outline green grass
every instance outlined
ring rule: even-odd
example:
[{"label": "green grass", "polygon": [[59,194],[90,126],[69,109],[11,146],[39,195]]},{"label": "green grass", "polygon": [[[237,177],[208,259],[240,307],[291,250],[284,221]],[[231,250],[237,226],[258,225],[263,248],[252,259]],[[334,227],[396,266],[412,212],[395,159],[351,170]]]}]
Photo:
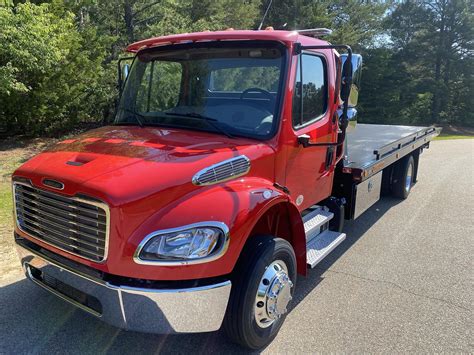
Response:
[{"label": "green grass", "polygon": [[5,221],[7,215],[11,215],[12,204],[11,185],[11,175],[15,169],[21,165],[24,161],[24,153],[20,155],[17,148],[10,154],[6,152],[0,157],[0,223],[0,227]]},{"label": "green grass", "polygon": [[[5,184],[2,182],[0,189],[0,249],[11,248],[13,245],[12,231],[13,229],[13,220],[12,211],[13,211],[12,194],[11,189],[9,184]],[[5,250],[2,250],[1,256]]]},{"label": "green grass", "polygon": [[445,140],[462,139],[474,139],[474,136],[470,135],[464,135],[446,134],[442,134],[434,138],[434,140]]},{"label": "green grass", "polygon": [[11,154],[3,152],[0,163],[0,248],[4,248],[7,247],[13,243],[11,234],[13,229],[13,218],[12,214],[13,208],[11,181],[11,175],[16,168],[22,164],[24,158],[24,154],[18,154],[19,152],[16,148]]},{"label": "green grass", "polygon": [[14,225],[13,218],[13,206],[11,184],[11,176],[14,170],[18,167],[25,161],[38,152],[44,145],[44,143],[33,141],[32,142],[4,141],[0,146],[0,271],[0,280],[7,279],[12,275],[18,274],[20,270],[14,245],[13,236],[13,229]]},{"label": "green grass", "polygon": [[12,196],[10,187],[9,186],[1,186],[0,191],[0,225],[4,225],[11,224],[7,221],[12,218],[11,214],[12,208]]},{"label": "green grass", "polygon": [[9,184],[6,186],[2,186],[6,184],[2,184],[1,188],[0,189],[0,220],[4,221],[8,216],[8,214],[10,214],[12,207],[12,198],[11,189],[9,185]]},{"label": "green grass", "polygon": [[[12,159],[8,159],[8,161],[2,161],[2,164],[0,166],[0,233],[5,229],[12,226],[12,198],[11,181],[10,177],[15,168],[21,164],[21,159],[19,159],[12,157]],[[3,235],[0,235],[0,245],[2,240]]]},{"label": "green grass", "polygon": [[13,235],[13,206],[11,184],[11,174],[17,166],[21,165],[22,157],[14,153],[10,154],[3,152],[0,158],[0,271],[1,269],[0,280],[9,278],[13,274],[17,274],[20,270],[14,246]]}]

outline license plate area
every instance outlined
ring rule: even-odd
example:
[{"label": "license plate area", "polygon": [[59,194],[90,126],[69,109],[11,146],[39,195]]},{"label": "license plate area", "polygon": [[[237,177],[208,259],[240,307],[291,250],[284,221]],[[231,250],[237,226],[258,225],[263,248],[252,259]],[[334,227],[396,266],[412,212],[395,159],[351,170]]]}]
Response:
[{"label": "license plate area", "polygon": [[25,268],[28,278],[43,288],[78,307],[98,317],[102,317],[102,305],[99,299],[65,283],[45,272],[25,262]]}]

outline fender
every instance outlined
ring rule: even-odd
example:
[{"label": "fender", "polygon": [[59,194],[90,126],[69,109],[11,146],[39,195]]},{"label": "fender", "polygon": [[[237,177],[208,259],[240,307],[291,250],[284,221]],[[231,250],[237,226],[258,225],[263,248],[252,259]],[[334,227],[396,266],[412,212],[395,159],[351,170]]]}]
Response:
[{"label": "fender", "polygon": [[289,195],[281,194],[281,195],[286,197],[286,199],[273,199],[259,209],[255,214],[256,218],[253,219],[254,222],[250,229],[248,234],[242,246],[243,249],[245,243],[251,238],[255,227],[266,214],[272,212],[273,206],[282,205],[284,211],[284,216],[275,216],[278,218],[285,218],[288,223],[288,233],[269,234],[288,240],[294,249],[297,261],[297,270],[299,274],[305,276],[307,272],[306,255],[306,238],[303,221],[300,213],[296,205]]},{"label": "fender", "polygon": [[[289,196],[276,189],[271,181],[254,177],[248,177],[221,184],[208,186],[185,195],[158,211],[146,220],[129,238],[123,254],[124,258],[123,262],[131,260],[136,249],[141,241],[149,234],[155,231],[184,226],[195,223],[209,221],[217,221],[225,223],[230,229],[230,242],[227,252],[219,259],[199,264],[184,264],[173,266],[149,265],[136,265],[134,269],[139,267],[141,278],[160,279],[164,280],[169,279],[193,279],[226,275],[231,273],[253,228],[259,220],[269,209],[277,204],[284,203],[288,210],[293,231],[292,241],[300,263],[301,257],[301,244],[305,248],[305,240],[303,224],[297,208],[290,200]],[[307,260],[303,259],[304,266]]]}]

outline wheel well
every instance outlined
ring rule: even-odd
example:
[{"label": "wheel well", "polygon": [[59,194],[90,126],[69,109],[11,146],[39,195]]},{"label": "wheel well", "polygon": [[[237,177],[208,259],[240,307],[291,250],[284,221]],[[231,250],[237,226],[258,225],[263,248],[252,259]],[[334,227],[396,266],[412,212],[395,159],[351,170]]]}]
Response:
[{"label": "wheel well", "polygon": [[291,243],[292,237],[292,231],[290,227],[289,220],[288,212],[285,205],[283,203],[279,203],[268,210],[262,215],[255,225],[250,233],[250,236],[259,235],[272,235],[286,240]]},{"label": "wheel well", "polygon": [[296,207],[290,204],[282,202],[275,205],[268,209],[259,219],[249,234],[247,242],[253,237],[256,236],[266,235],[278,237],[287,240],[292,246],[295,252],[297,263],[297,267],[298,273],[305,275],[306,273],[306,238],[304,233],[304,229],[301,216]]}]

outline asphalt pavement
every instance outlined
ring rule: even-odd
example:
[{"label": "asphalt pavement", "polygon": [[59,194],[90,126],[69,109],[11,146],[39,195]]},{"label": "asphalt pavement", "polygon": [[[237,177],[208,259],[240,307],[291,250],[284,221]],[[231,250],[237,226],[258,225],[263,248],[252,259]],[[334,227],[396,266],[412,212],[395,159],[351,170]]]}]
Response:
[{"label": "asphalt pavement", "polygon": [[[299,278],[293,306],[277,338],[263,351],[267,353],[350,352],[384,353],[389,352],[474,352],[474,257],[474,139],[436,141],[422,154],[418,181],[407,200],[403,201],[385,197],[355,221],[346,224],[345,231],[348,237],[339,247],[305,278]],[[0,290],[0,354],[35,353],[196,353],[242,352],[242,349],[228,342],[222,332],[203,334],[162,336],[121,331],[99,321],[40,289],[19,274],[1,283]]]}]

